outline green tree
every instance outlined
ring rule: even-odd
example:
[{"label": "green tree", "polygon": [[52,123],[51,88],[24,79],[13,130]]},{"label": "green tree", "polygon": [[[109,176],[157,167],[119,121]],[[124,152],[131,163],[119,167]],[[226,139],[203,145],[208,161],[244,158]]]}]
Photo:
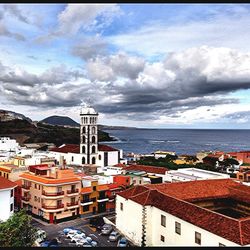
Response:
[{"label": "green tree", "polygon": [[32,220],[31,216],[27,215],[25,211],[23,210],[13,214],[7,221],[3,222],[0,223],[0,246],[3,247],[30,247],[34,246],[34,243],[36,239],[36,234],[37,230],[36,228],[32,226],[31,221]]},{"label": "green tree", "polygon": [[236,159],[230,158],[226,158],[228,159],[224,159],[221,164],[222,165],[226,166],[239,165],[239,163]]}]

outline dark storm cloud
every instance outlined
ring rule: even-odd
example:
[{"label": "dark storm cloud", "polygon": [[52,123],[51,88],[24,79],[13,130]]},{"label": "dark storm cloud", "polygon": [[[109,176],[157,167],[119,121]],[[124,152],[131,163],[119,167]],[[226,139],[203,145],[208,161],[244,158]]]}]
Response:
[{"label": "dark storm cloud", "polygon": [[[183,112],[201,107],[211,107],[224,104],[233,104],[238,103],[238,99],[228,98],[227,94],[237,90],[250,88],[250,71],[242,71],[243,66],[239,63],[244,61],[244,66],[250,63],[250,56],[246,54],[231,53],[220,48],[216,50],[209,48],[205,50],[198,48],[192,51],[169,55],[167,59],[161,62],[147,63],[141,58],[121,53],[114,55],[94,58],[88,61],[85,75],[84,71],[71,69],[63,65],[51,68],[39,75],[31,74],[25,71],[17,72],[0,64],[0,81],[2,82],[1,91],[9,101],[17,104],[52,108],[77,106],[89,99],[99,112],[120,117],[127,117],[132,120],[157,119],[160,115],[172,117],[180,117]],[[214,55],[218,56],[217,64],[213,63]]]},{"label": "dark storm cloud", "polygon": [[97,56],[106,54],[107,50],[107,43],[103,40],[97,37],[90,37],[92,38],[87,38],[83,39],[80,41],[78,41],[78,44],[74,45],[71,52],[72,54],[81,58],[84,60],[88,60]]}]

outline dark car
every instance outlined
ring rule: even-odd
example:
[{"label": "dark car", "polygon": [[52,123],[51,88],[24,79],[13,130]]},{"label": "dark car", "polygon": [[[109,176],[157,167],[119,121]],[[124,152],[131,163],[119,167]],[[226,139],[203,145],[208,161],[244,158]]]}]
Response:
[{"label": "dark car", "polygon": [[102,228],[105,223],[103,217],[93,217],[95,218],[91,218],[89,222],[90,226],[94,227],[101,230]]},{"label": "dark car", "polygon": [[59,247],[59,245],[57,239],[53,239],[51,240],[47,240],[41,243],[40,246],[41,247]]}]

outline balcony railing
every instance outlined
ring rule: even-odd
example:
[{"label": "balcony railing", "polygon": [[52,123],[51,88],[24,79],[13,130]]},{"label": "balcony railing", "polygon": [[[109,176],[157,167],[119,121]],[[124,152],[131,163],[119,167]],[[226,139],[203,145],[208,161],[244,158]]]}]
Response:
[{"label": "balcony railing", "polygon": [[22,188],[25,189],[29,190],[31,186],[32,185],[22,185]]},{"label": "balcony railing", "polygon": [[52,192],[47,192],[43,190],[42,193],[43,195],[48,196],[57,196],[64,195],[64,191]]},{"label": "balcony railing", "polygon": [[80,201],[82,202],[80,203],[85,203],[92,202],[92,200],[90,199],[85,199]]},{"label": "balcony railing", "polygon": [[78,205],[78,201],[74,201],[76,202],[71,202],[67,203],[67,205],[68,207],[73,206],[74,206]]},{"label": "balcony railing", "polygon": [[67,190],[67,194],[72,194],[80,192],[79,191],[79,189],[75,189],[73,190]]},{"label": "balcony railing", "polygon": [[30,200],[30,196],[23,196],[20,198],[24,201],[29,201]]},{"label": "balcony railing", "polygon": [[50,210],[50,209],[53,210],[57,209],[64,208],[64,204],[59,204],[52,206],[50,205],[42,204],[42,208]]}]

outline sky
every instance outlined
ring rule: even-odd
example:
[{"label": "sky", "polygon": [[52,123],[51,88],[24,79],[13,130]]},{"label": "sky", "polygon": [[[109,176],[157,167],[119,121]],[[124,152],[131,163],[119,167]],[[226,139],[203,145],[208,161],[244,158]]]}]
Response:
[{"label": "sky", "polygon": [[86,104],[92,105],[99,112],[99,124],[139,127],[144,128],[175,128],[250,129],[250,5],[245,4],[117,4],[0,4],[0,108],[24,114],[34,120],[41,120],[52,115],[68,116],[79,122],[80,107]]}]

